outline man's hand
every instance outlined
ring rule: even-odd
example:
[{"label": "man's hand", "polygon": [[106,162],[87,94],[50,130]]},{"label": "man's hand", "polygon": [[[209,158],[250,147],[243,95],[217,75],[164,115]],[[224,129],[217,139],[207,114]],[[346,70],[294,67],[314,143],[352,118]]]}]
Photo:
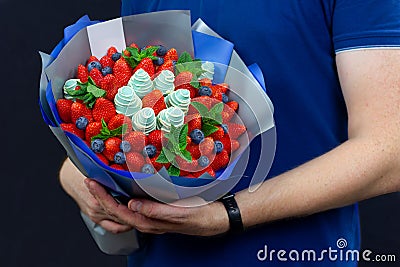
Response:
[{"label": "man's hand", "polygon": [[154,201],[142,199],[133,199],[129,201],[128,206],[117,203],[111,195],[107,193],[103,187],[93,180],[86,179],[85,183],[88,188],[90,193],[93,195],[109,218],[121,225],[128,225],[142,232],[155,234],[170,233],[178,233],[190,235],[207,236],[217,235],[229,231],[229,222],[227,214],[223,204],[216,202],[198,207],[189,208],[159,203]]}]

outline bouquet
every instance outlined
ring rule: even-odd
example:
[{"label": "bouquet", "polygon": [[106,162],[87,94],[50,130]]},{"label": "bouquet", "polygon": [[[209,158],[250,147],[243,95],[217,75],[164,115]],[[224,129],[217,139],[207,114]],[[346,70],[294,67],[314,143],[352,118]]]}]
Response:
[{"label": "bouquet", "polygon": [[[105,186],[114,194],[122,196],[149,196],[161,201],[170,202],[189,197],[198,196],[208,201],[213,201],[232,189],[241,179],[248,160],[250,142],[257,136],[262,136],[274,127],[272,105],[266,94],[262,74],[256,66],[248,68],[233,49],[233,44],[221,38],[200,20],[191,26],[189,13],[185,11],[164,11],[126,17],[100,23],[90,21],[86,16],[66,30],[64,42],[60,43],[51,56],[42,53],[43,67],[39,102],[44,120],[63,145],[72,161],[83,174],[96,180]],[[266,140],[269,153],[260,152],[260,160],[265,166],[252,179],[252,185],[257,185],[264,179],[272,161],[275,145],[269,134]]]}]

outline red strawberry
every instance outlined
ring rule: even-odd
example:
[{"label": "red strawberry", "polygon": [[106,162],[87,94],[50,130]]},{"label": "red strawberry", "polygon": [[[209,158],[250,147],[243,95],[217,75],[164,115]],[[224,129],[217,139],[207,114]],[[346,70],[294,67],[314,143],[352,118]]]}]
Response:
[{"label": "red strawberry", "polygon": [[114,157],[116,153],[120,151],[120,149],[121,139],[116,137],[110,137],[104,142],[104,146],[103,155],[110,161],[114,161]]},{"label": "red strawberry", "polygon": [[142,69],[149,74],[150,77],[153,78],[155,71],[153,61],[149,58],[143,58],[133,71],[134,74],[138,69]]},{"label": "red strawberry", "polygon": [[199,80],[201,86],[205,86],[210,87],[212,86],[212,82],[211,80],[207,78],[202,78],[204,79]]},{"label": "red strawberry", "polygon": [[100,85],[103,79],[103,75],[102,75],[101,71],[96,68],[94,68],[90,71],[89,75],[93,80],[97,86],[101,86]]},{"label": "red strawberry", "polygon": [[91,142],[91,139],[92,137],[97,135],[101,133],[100,132],[102,128],[102,124],[99,122],[91,122],[93,123],[89,123],[86,129],[85,134],[85,140],[89,142]]},{"label": "red strawberry", "polygon": [[218,126],[218,130],[210,135],[210,137],[214,139],[215,140],[220,140],[224,135],[224,131],[221,126]]},{"label": "red strawberry", "polygon": [[224,137],[219,140],[220,141],[222,142],[224,149],[225,150],[228,152],[229,155],[231,152],[231,140],[229,136],[227,135],[224,136]]},{"label": "red strawberry", "polygon": [[213,154],[215,146],[213,139],[211,137],[207,137],[201,141],[199,145],[199,149],[202,155],[204,155],[208,156]]},{"label": "red strawberry", "polygon": [[226,83],[220,83],[222,84],[217,84],[212,87],[215,89],[223,93],[227,93],[227,92],[229,89],[229,85]]},{"label": "red strawberry", "polygon": [[188,150],[186,151],[189,151],[192,156],[193,159],[198,159],[201,155],[199,148],[199,146],[194,144],[190,144],[192,145],[188,145],[186,149]]},{"label": "red strawberry", "polygon": [[229,123],[227,124],[228,128],[228,131],[230,138],[235,139],[236,139],[246,131],[246,127],[242,124],[234,123]]},{"label": "red strawberry", "polygon": [[105,165],[109,165],[109,161],[103,154],[97,153],[96,152],[96,156],[100,159],[98,160],[102,161]]},{"label": "red strawberry", "polygon": [[119,88],[118,89],[115,85],[115,76],[112,74],[107,74],[102,80],[100,86],[100,88],[104,89],[106,92],[106,96],[105,96],[108,100],[113,101],[117,93]]},{"label": "red strawberry", "polygon": [[211,168],[216,171],[220,170],[222,168],[226,167],[229,162],[229,156],[228,152],[224,149],[222,152],[216,155],[212,163],[211,164]]},{"label": "red strawberry", "polygon": [[[174,66],[172,60],[166,60],[162,65],[157,68],[157,75],[164,70],[170,70],[168,71],[174,72]],[[150,77],[152,77],[151,75]]]},{"label": "red strawberry", "polygon": [[134,43],[131,43],[129,47],[140,49],[139,48],[137,44],[133,42]]},{"label": "red strawberry", "polygon": [[235,115],[235,111],[229,106],[228,105],[224,105],[222,115],[224,123],[226,123],[230,121],[233,117]]},{"label": "red strawberry", "polygon": [[77,77],[82,83],[86,83],[88,80],[89,74],[87,68],[81,64],[79,66],[78,64],[77,73]]},{"label": "red strawberry", "polygon": [[192,140],[188,135],[186,138],[187,145],[188,145],[192,144]]},{"label": "red strawberry", "polygon": [[93,56],[90,56],[90,57],[87,62],[87,65],[92,62],[95,61],[99,61],[97,57]]},{"label": "red strawberry", "polygon": [[148,143],[154,145],[156,147],[157,151],[161,151],[162,147],[163,147],[162,142],[162,137],[163,135],[161,130],[153,130],[148,136]]},{"label": "red strawberry", "polygon": [[184,84],[190,84],[191,80],[192,82],[193,75],[192,73],[188,71],[186,71],[179,73],[175,78],[174,84],[176,88]]},{"label": "red strawberry", "polygon": [[123,52],[122,52],[124,56],[129,57],[131,57],[131,53],[127,50],[123,50]]},{"label": "red strawberry", "polygon": [[131,145],[131,151],[139,152],[141,153],[142,152],[144,147],[147,143],[147,138],[145,134],[141,132],[137,131],[133,131],[129,133],[124,137],[124,140],[129,142]]},{"label": "red strawberry", "polygon": [[61,123],[60,126],[63,130],[71,133],[81,138],[82,140],[84,137],[84,131],[77,128],[74,123]]},{"label": "red strawberry", "polygon": [[216,104],[220,102],[220,101],[217,100],[207,96],[201,96],[193,99],[192,102],[198,102],[204,105],[209,109],[215,105]]},{"label": "red strawberry", "polygon": [[127,84],[132,75],[132,70],[131,68],[125,59],[121,57],[120,59],[115,62],[113,69],[113,73],[115,77],[116,86],[119,88]]},{"label": "red strawberry", "polygon": [[175,48],[172,48],[168,50],[164,57],[164,61],[171,60],[177,61],[178,59],[178,54]]},{"label": "red strawberry", "polygon": [[154,111],[156,116],[158,115],[161,110],[166,109],[166,105],[164,100],[163,93],[159,90],[153,90],[145,96],[143,97],[142,102],[142,106],[143,108],[148,107],[152,108]]},{"label": "red strawberry", "polygon": [[141,169],[145,163],[145,160],[141,154],[137,152],[130,152],[126,154],[126,163],[129,171],[134,172],[140,172],[141,170]]},{"label": "red strawberry", "polygon": [[194,129],[202,129],[202,122],[201,117],[199,113],[196,113],[192,115],[187,115],[185,118],[184,122],[188,124],[188,131],[189,135]]},{"label": "red strawberry", "polygon": [[233,110],[236,112],[237,111],[239,106],[238,102],[234,101],[231,101],[225,104],[227,105]]},{"label": "red strawberry", "polygon": [[73,101],[72,100],[62,99],[58,99],[56,103],[57,110],[60,117],[63,122],[67,123],[71,122],[71,107],[73,103]]},{"label": "red strawberry", "polygon": [[192,157],[192,161],[190,162],[189,162],[185,159],[184,159],[179,156],[178,155],[175,159],[177,164],[177,166],[181,171],[181,175],[184,175],[189,172],[194,172],[199,171],[201,167],[198,164],[197,160]]},{"label": "red strawberry", "polygon": [[116,48],[113,46],[111,46],[107,51],[107,56],[111,57],[111,56],[117,52],[118,52]]},{"label": "red strawberry", "polygon": [[197,178],[198,177],[199,177],[205,173],[207,173],[211,175],[211,176],[215,178],[216,175],[214,171],[211,167],[208,167],[200,171],[193,173],[192,175]]},{"label": "red strawberry", "polygon": [[113,130],[116,129],[124,124],[126,124],[126,127],[127,133],[131,131],[132,131],[132,122],[130,118],[122,114],[118,114],[109,120],[108,125],[109,130]]},{"label": "red strawberry", "polygon": [[108,123],[110,119],[116,115],[116,111],[113,102],[104,98],[98,98],[95,103],[92,112],[94,120],[100,122],[103,118],[106,123]]},{"label": "red strawberry", "polygon": [[157,159],[159,154],[154,157],[150,159],[151,158],[146,157],[146,163],[151,164],[155,170],[159,171],[162,167],[165,167],[167,169],[170,167],[171,163],[162,163],[164,164],[156,162]]},{"label": "red strawberry", "polygon": [[222,94],[224,93],[217,91],[213,91],[212,95],[212,99],[213,98],[217,100],[222,101]]},{"label": "red strawberry", "polygon": [[182,89],[184,89],[189,90],[190,94],[190,97],[191,99],[196,98],[198,91],[199,90],[189,84],[183,84],[178,87],[178,89],[176,86],[175,90]]},{"label": "red strawberry", "polygon": [[74,102],[71,106],[71,120],[74,124],[78,118],[81,117],[85,117],[90,122],[88,123],[93,122],[92,111],[84,104],[78,102]]},{"label": "red strawberry", "polygon": [[111,56],[105,55],[107,56],[103,56],[100,60],[100,62],[103,68],[107,67],[111,67],[111,68],[113,67],[115,62],[111,59]]},{"label": "red strawberry", "polygon": [[231,140],[231,149],[232,151],[230,152],[233,152],[237,150],[238,148],[239,150],[240,144],[237,140]]},{"label": "red strawberry", "polygon": [[113,164],[109,166],[112,168],[118,170],[125,171],[125,169],[123,165],[117,164]]}]

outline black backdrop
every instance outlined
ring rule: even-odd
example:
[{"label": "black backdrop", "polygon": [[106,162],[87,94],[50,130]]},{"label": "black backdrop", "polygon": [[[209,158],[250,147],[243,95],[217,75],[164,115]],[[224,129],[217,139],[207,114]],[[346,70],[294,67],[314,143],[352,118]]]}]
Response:
[{"label": "black backdrop", "polygon": [[[101,267],[106,266],[125,266],[126,261],[124,257],[107,256],[99,251],[80,218],[78,208],[62,190],[58,183],[57,174],[60,165],[65,156],[64,151],[50,131],[42,121],[37,104],[37,96],[41,66],[38,51],[50,52],[62,37],[64,27],[75,22],[82,15],[87,14],[93,19],[107,20],[119,16],[120,2],[103,0],[89,1],[70,0],[66,1],[56,1],[0,0],[0,79],[1,87],[0,118],[2,163],[1,168],[1,189],[0,266],[5,267],[35,266],[46,267],[89,266]],[[399,196],[394,194],[365,202],[361,204],[361,216],[363,240],[363,247],[384,253],[398,253],[400,245],[399,238],[400,217],[398,212]]]}]

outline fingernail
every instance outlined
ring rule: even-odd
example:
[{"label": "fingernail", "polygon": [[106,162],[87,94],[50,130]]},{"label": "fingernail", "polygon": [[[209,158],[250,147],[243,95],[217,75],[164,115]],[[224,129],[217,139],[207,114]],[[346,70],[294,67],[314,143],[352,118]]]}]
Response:
[{"label": "fingernail", "polygon": [[89,180],[87,179],[84,180],[85,185],[89,188]]},{"label": "fingernail", "polygon": [[142,206],[142,202],[138,201],[132,201],[131,206],[130,204],[130,209],[133,211],[137,212],[140,211],[140,210]]}]

